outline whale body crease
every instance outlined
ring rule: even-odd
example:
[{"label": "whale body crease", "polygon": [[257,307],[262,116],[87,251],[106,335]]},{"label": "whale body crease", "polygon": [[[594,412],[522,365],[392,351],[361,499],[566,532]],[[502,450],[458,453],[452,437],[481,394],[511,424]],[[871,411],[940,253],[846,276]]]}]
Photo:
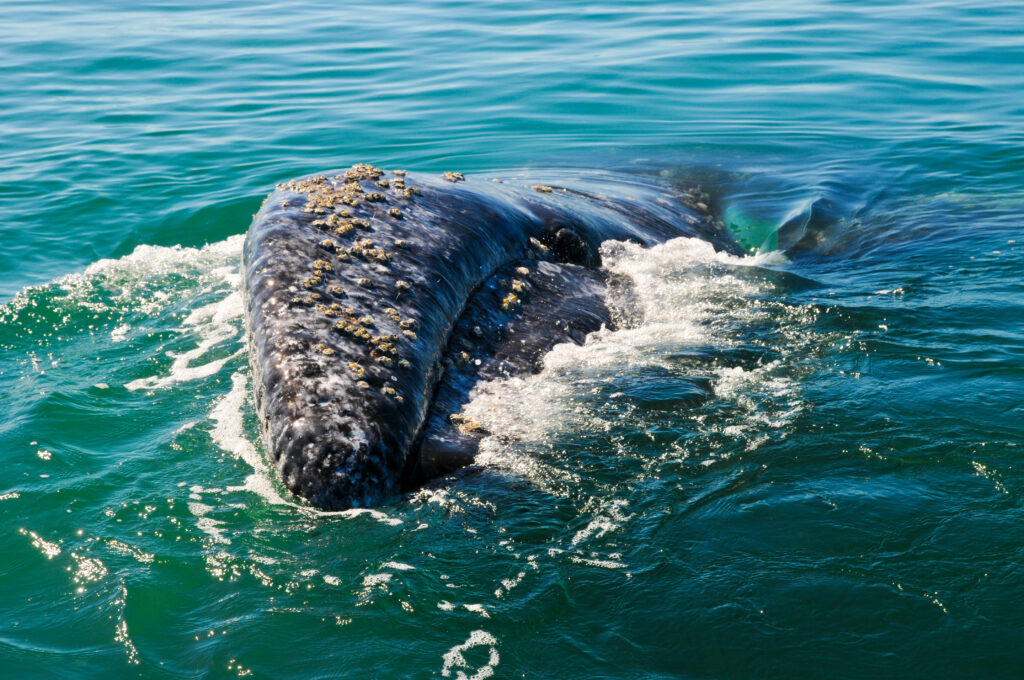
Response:
[{"label": "whale body crease", "polygon": [[267,456],[286,488],[315,506],[330,510],[372,506],[472,462],[484,428],[459,413],[473,386],[482,381],[537,372],[547,351],[560,342],[582,343],[588,334],[614,322],[605,302],[609,274],[601,268],[600,243],[611,239],[649,246],[680,236],[704,238],[722,251],[737,252],[739,248],[696,196],[656,178],[603,172],[562,172],[557,175],[495,180],[450,173],[432,177],[362,165],[279,184],[256,215],[245,240],[243,260],[246,327],[256,406]]}]

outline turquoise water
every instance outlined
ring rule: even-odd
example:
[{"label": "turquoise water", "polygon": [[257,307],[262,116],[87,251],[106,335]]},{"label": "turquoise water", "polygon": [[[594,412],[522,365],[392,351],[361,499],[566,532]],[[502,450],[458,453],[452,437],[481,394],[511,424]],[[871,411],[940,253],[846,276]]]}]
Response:
[{"label": "turquoise water", "polygon": [[[493,2],[206,4],[202,10],[167,2],[7,2],[0,5],[0,484],[0,667],[8,678],[433,677],[726,678],[1020,677],[1024,659],[1024,193],[1024,8],[1012,2],[497,3]],[[479,467],[369,513],[318,514],[285,496],[263,467],[249,391],[238,284],[242,233],[274,182],[359,161],[419,171],[502,177],[534,170],[597,168],[659,176],[667,185],[695,186],[753,255],[743,259],[717,256],[699,242],[679,240],[646,252],[608,243],[605,263],[633,283],[628,328],[595,334],[585,347],[558,347],[539,376],[485,386],[466,408],[492,431]],[[715,395],[703,404],[693,395],[709,383]]]}]

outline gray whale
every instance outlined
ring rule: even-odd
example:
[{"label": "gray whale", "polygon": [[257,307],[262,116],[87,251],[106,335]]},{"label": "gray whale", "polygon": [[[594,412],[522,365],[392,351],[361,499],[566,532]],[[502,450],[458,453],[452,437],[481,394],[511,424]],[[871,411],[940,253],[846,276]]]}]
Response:
[{"label": "gray whale", "polygon": [[559,342],[575,342],[612,321],[604,300],[607,275],[600,268],[599,244],[607,239],[629,240],[649,245],[680,236],[697,236],[734,253],[738,247],[694,197],[650,178],[604,173],[561,173],[557,182],[467,178],[458,173],[425,176],[362,165],[279,184],[254,218],[245,242],[243,261],[247,334],[255,397],[266,453],[287,489],[320,508],[368,507],[472,461],[480,426],[459,416],[459,410],[476,381],[537,371],[544,353]]}]

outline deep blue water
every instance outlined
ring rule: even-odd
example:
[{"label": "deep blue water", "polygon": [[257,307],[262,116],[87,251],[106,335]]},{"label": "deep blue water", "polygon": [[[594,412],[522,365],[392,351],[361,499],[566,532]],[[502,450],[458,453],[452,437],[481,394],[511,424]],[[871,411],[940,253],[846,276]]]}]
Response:
[{"label": "deep blue water", "polygon": [[[0,513],[0,665],[6,678],[394,677],[749,678],[1020,678],[1024,658],[1024,283],[1024,5],[992,2],[632,2],[208,3],[196,8],[169,2],[7,2],[0,5]],[[605,264],[634,283],[633,325],[554,350],[540,376],[484,386],[466,408],[493,433],[479,467],[372,512],[319,515],[286,496],[266,471],[254,422],[238,292],[241,239],[263,198],[279,180],[358,163],[487,177],[595,169],[647,175],[681,189],[699,186],[711,208],[752,254],[737,260],[685,239],[646,251],[608,243]],[[697,384],[712,384],[715,396],[703,404],[691,399]]]}]

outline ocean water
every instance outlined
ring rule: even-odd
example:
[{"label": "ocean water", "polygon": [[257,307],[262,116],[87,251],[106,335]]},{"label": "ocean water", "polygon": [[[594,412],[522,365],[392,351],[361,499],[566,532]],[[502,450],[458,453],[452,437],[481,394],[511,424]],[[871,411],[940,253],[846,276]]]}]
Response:
[{"label": "ocean water", "polygon": [[[5,678],[1018,678],[1024,666],[1024,4],[1008,2],[547,2],[439,1],[376,3],[106,2],[0,3],[0,603],[0,674]],[[239,258],[250,216],[277,181],[362,161],[425,172],[452,170],[486,177],[563,169],[640,173],[681,188],[698,186],[750,255],[726,257],[700,241],[680,239],[649,249],[607,242],[603,261],[632,284],[631,294],[610,301],[631,323],[593,334],[584,346],[557,346],[537,376],[482,385],[465,408],[491,431],[478,466],[375,510],[321,514],[288,497],[267,472],[255,426],[241,316]]]}]

